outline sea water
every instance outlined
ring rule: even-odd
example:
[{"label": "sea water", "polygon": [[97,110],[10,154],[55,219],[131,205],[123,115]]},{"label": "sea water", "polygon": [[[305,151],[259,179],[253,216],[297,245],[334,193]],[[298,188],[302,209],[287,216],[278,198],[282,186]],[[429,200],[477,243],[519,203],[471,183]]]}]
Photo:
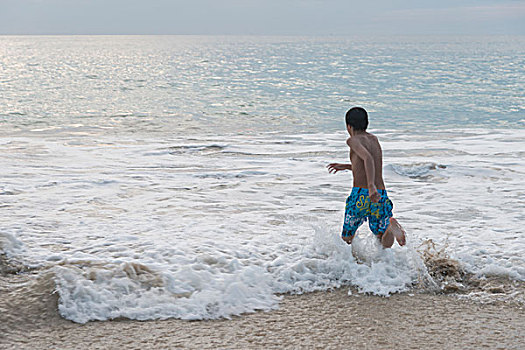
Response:
[{"label": "sea water", "polygon": [[[350,285],[358,292],[385,296],[422,287],[421,280],[431,280],[419,248],[429,240],[446,251],[468,273],[483,279],[492,276],[525,281],[525,69],[525,37],[431,38],[356,38],[140,36],[77,36],[26,37],[0,36],[0,250],[10,264],[19,263],[36,275],[51,274],[59,296],[59,314],[76,322],[124,317],[138,320],[166,318],[207,319],[277,308],[282,293],[301,293]],[[364,224],[350,247],[340,239],[345,200],[352,186],[351,172],[327,174],[327,163],[348,161],[344,112],[357,104],[369,110],[371,131],[378,136],[383,148],[385,182],[394,206],[394,215],[407,231],[408,246],[383,250]]]}]

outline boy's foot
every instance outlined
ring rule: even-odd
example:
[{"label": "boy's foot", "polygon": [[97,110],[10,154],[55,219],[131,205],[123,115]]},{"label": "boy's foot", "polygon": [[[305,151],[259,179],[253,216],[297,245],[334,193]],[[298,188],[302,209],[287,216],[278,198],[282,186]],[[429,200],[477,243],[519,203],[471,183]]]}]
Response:
[{"label": "boy's foot", "polygon": [[386,232],[390,231],[393,235],[400,246],[402,246],[406,245],[406,233],[399,223],[395,218],[391,217],[390,220],[390,224]]}]

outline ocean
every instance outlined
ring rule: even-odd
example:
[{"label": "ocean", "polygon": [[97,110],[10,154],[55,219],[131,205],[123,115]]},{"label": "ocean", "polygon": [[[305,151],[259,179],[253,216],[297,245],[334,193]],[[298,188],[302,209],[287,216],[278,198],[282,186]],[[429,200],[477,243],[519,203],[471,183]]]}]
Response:
[{"label": "ocean", "polygon": [[[498,299],[523,304],[525,273],[525,37],[354,37],[74,36],[0,36],[0,261],[3,289],[20,282],[8,276],[23,276],[25,283],[41,278],[52,284],[58,298],[58,311],[63,318],[79,323],[122,318],[145,320],[175,318],[191,320],[226,318],[258,310],[276,310],[283,296],[349,287],[349,299],[361,294],[387,296],[399,293],[455,293],[460,298],[483,301]],[[351,106],[361,106],[369,111],[370,131],[378,136],[383,148],[385,184],[394,205],[394,214],[407,232],[408,246],[383,250],[364,224],[350,247],[340,239],[345,201],[353,184],[350,172],[328,174],[327,163],[348,161],[344,115]],[[484,282],[497,280],[501,284],[483,290]]]}]

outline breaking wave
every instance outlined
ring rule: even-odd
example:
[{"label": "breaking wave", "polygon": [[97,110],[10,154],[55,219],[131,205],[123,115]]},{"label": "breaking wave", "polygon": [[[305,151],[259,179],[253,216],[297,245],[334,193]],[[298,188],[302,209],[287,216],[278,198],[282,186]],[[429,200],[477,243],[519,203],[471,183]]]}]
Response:
[{"label": "breaking wave", "polygon": [[309,245],[302,247],[283,244],[275,258],[249,263],[231,255],[201,254],[178,266],[150,266],[136,262],[106,262],[83,260],[66,260],[41,266],[38,270],[26,268],[6,256],[5,248],[0,260],[2,276],[32,276],[14,298],[21,301],[12,305],[26,304],[16,318],[41,309],[58,311],[62,317],[80,323],[96,320],[123,318],[142,320],[174,318],[193,320],[227,318],[249,312],[277,309],[283,293],[305,293],[349,286],[361,293],[387,297],[393,293],[412,292],[451,293],[484,301],[505,298],[514,302],[523,303],[524,283],[507,278],[484,276],[467,272],[461,264],[448,256],[444,246],[438,249],[431,239],[416,247],[411,245],[383,250],[378,241],[367,235],[357,236],[350,247],[335,234],[327,234],[318,226]]}]

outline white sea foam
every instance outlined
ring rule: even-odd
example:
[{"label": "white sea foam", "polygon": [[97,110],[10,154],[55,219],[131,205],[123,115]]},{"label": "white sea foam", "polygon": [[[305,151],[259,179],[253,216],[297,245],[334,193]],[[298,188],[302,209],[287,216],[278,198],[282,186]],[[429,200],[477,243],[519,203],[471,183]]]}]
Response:
[{"label": "white sea foam", "polygon": [[251,266],[235,269],[230,274],[217,274],[204,267],[198,268],[194,265],[189,265],[175,272],[157,272],[136,264],[124,263],[117,265],[107,265],[103,267],[59,267],[55,269],[57,289],[60,295],[59,312],[66,318],[82,323],[92,320],[104,320],[120,317],[142,320],[171,318],[173,317],[190,320],[226,317],[256,310],[269,310],[277,307],[279,298],[272,293],[268,279],[261,267]]},{"label": "white sea foam", "polygon": [[[61,315],[76,322],[84,323],[90,320],[103,320],[120,317],[143,320],[175,317],[188,320],[227,317],[257,310],[270,310],[278,307],[278,293],[302,293],[350,285],[356,286],[360,292],[384,296],[407,290],[417,281],[419,274],[424,273],[424,267],[416,254],[409,254],[407,248],[383,251],[371,237],[357,238],[354,246],[349,246],[341,240],[337,234],[329,234],[317,227],[308,244],[300,248],[287,245],[279,245],[278,257],[272,260],[260,261],[253,264],[210,250],[188,261],[187,256],[182,256],[179,265],[149,267],[137,263],[125,262],[118,264],[89,264],[81,261],[64,263],[54,268],[57,290],[60,296],[59,309]],[[353,254],[362,257],[356,259]]]},{"label": "white sea foam", "polygon": [[0,232],[0,253],[11,255],[22,254],[24,246],[23,242],[16,238],[13,234],[6,232]]},{"label": "white sea foam", "polygon": [[[408,231],[408,247],[383,250],[364,224],[351,247],[338,238],[345,200],[351,178],[348,172],[330,176],[325,169],[326,162],[345,158],[344,134],[279,135],[278,140],[273,136],[216,138],[209,141],[191,139],[185,148],[183,139],[177,139],[177,152],[156,152],[152,150],[173,149],[172,141],[99,140],[103,144],[114,144],[109,150],[91,146],[81,147],[62,142],[25,139],[19,141],[47,151],[24,179],[13,176],[19,167],[15,157],[3,156],[9,188],[20,190],[18,194],[4,197],[14,214],[32,208],[32,215],[21,228],[18,223],[4,224],[3,250],[18,251],[28,265],[53,268],[60,300],[59,309],[63,316],[77,322],[124,317],[139,319],[166,318],[201,319],[226,317],[256,310],[269,310],[278,306],[279,293],[302,293],[350,285],[360,292],[384,296],[408,290],[429,276],[416,250],[420,242],[429,238],[447,246],[447,250],[467,271],[480,275],[503,275],[520,280],[525,280],[524,243],[516,217],[521,214],[523,203],[513,200],[522,190],[516,172],[523,172],[523,165],[511,150],[486,164],[478,171],[480,157],[475,155],[476,149],[485,151],[493,137],[479,137],[475,147],[450,159],[455,147],[426,156],[412,155],[409,143],[379,132],[386,149],[404,150],[402,155],[385,155],[385,175],[396,216]],[[412,139],[412,144],[426,143],[429,152],[440,141]],[[469,186],[473,180],[485,186]],[[4,144],[9,152],[14,145]],[[39,167],[39,162],[53,166]]]}]

